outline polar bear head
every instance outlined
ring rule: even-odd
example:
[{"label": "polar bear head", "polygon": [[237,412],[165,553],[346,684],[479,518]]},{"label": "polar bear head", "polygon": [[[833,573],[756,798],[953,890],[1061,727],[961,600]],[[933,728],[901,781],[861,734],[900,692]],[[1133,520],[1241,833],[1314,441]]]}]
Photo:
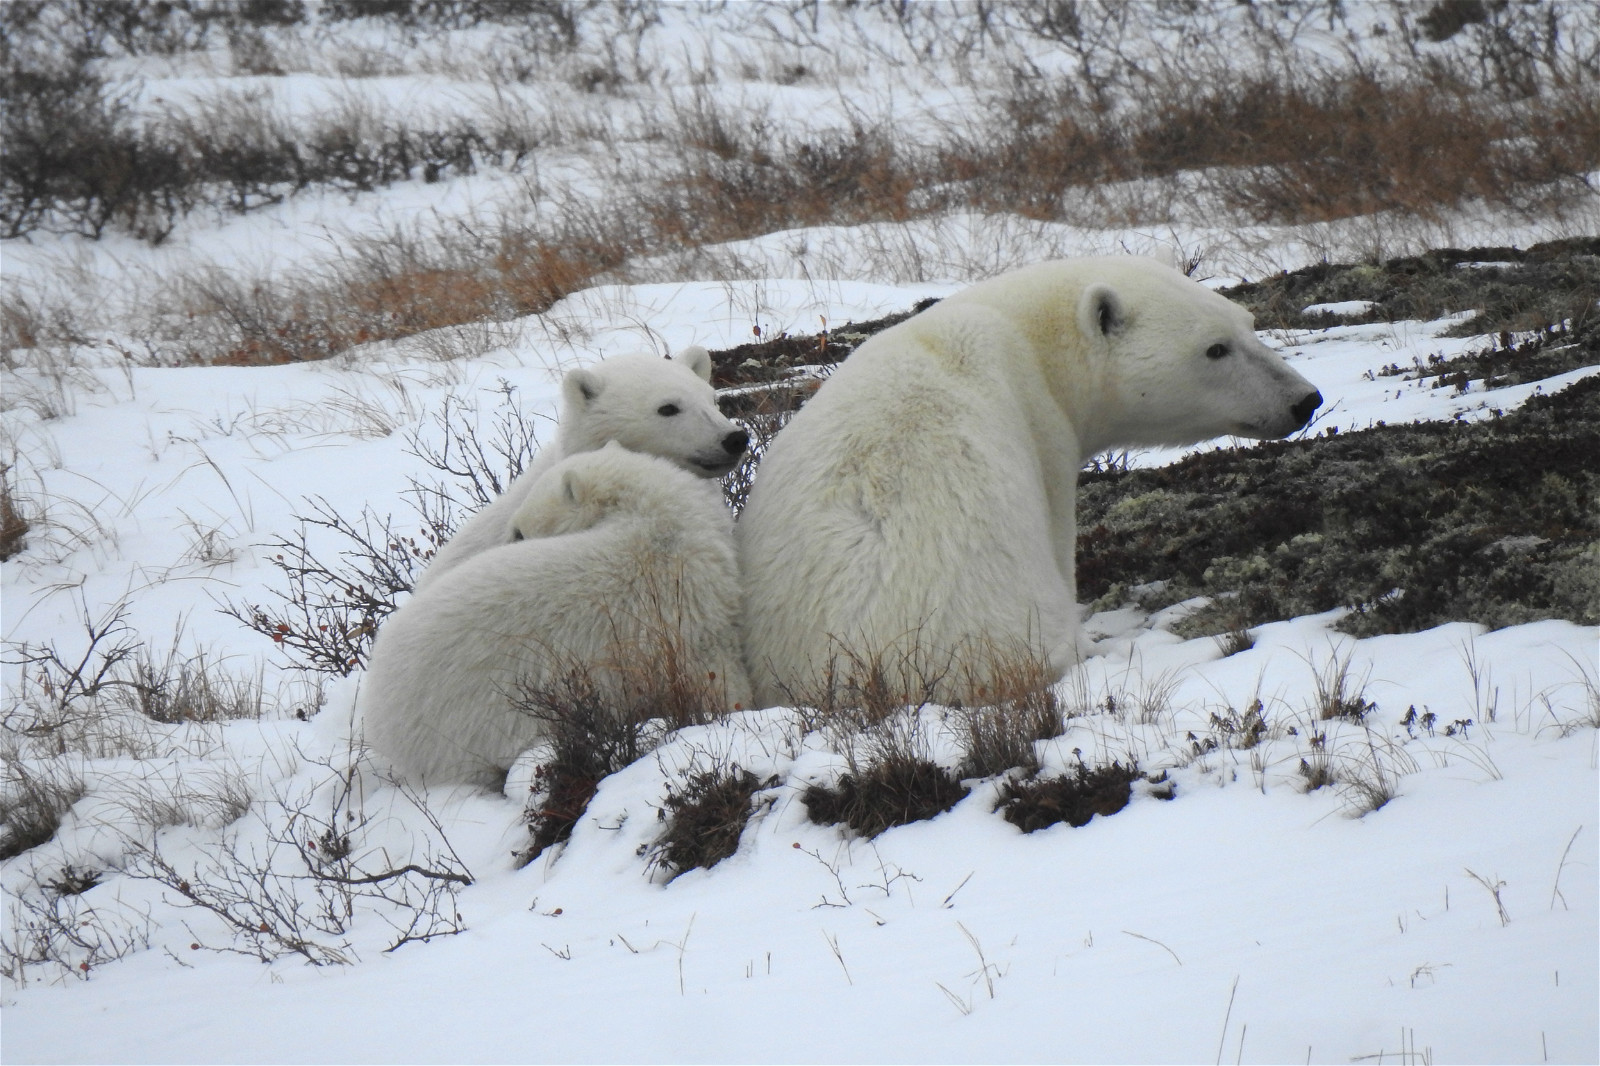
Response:
[{"label": "polar bear head", "polygon": [[1262,440],[1283,437],[1305,426],[1323,400],[1318,390],[1254,335],[1253,317],[1242,308],[1164,264],[1142,257],[1108,257],[1077,261],[1076,334],[1086,342],[1088,361],[1102,387],[1096,392],[1121,444],[1185,444],[1225,434]]},{"label": "polar bear head", "polygon": [[567,456],[596,449],[613,440],[627,449],[665,458],[702,477],[718,477],[730,471],[742,458],[748,442],[747,434],[721,414],[710,382],[712,363],[708,351],[692,345],[668,360],[641,354],[615,355],[589,367],[569,371],[564,380],[560,427],[561,453]]},{"label": "polar bear head", "polygon": [[637,468],[656,471],[671,470],[663,460],[627,450],[618,442],[609,442],[599,449],[580,452],[560,461],[539,477],[516,510],[510,524],[511,540],[516,541],[569,534],[592,528],[622,506],[631,509],[637,505],[638,488],[649,483],[638,478]]},{"label": "polar bear head", "polygon": [[[1141,256],[1104,256],[1041,263],[1003,274],[946,299],[944,305],[985,304],[1021,333],[1037,357],[1046,388],[1070,420],[1085,455],[1114,446],[1186,444],[1222,435],[1267,439],[1285,436],[1306,425],[1323,399],[1314,386],[1256,337],[1250,313],[1163,263]],[[924,315],[941,313],[938,305]]]}]

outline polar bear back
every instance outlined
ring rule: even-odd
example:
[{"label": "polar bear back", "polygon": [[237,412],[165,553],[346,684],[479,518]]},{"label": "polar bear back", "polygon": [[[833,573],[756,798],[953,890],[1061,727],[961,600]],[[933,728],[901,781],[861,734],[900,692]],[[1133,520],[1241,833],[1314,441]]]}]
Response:
[{"label": "polar bear back", "polygon": [[638,673],[659,668],[665,651],[691,679],[717,679],[708,689],[719,711],[750,702],[736,631],[739,592],[730,518],[715,487],[668,462],[612,445],[556,464],[531,490],[518,515],[519,526],[551,532],[484,550],[421,590],[383,624],[362,696],[365,739],[413,781],[495,783],[518,754],[544,736],[545,724],[516,709],[517,695],[579,673],[610,699],[658,680]]},{"label": "polar bear back", "polygon": [[[1023,416],[1030,396],[1000,364],[1023,343],[1003,319],[980,313],[952,314],[938,306],[880,336],[885,343],[860,347],[770,446],[739,524],[741,563],[747,588],[746,637],[749,664],[761,702],[810,701],[821,674],[844,674],[870,660],[914,673],[941,673],[955,646],[978,640],[1007,644],[1006,654],[1045,654],[1045,634],[1072,626],[1072,604],[1053,555],[1048,509],[1021,503],[1046,499],[1045,471]],[[944,624],[956,616],[964,620],[959,633]]]}]

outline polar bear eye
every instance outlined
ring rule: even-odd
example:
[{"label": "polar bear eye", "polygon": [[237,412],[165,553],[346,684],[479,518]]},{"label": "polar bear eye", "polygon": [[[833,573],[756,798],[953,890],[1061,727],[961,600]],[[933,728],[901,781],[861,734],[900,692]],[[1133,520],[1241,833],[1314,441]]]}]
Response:
[{"label": "polar bear eye", "polygon": [[1226,357],[1230,352],[1228,346],[1220,342],[1209,347],[1205,353],[1208,358],[1214,360]]},{"label": "polar bear eye", "polygon": [[668,418],[680,414],[680,409],[676,404],[668,403],[658,407],[657,414]]}]

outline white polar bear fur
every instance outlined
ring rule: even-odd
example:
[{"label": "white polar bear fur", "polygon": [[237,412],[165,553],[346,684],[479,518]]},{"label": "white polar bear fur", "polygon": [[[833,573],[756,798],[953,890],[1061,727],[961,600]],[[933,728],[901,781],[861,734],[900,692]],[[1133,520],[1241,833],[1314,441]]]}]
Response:
[{"label": "white polar bear fur", "polygon": [[517,756],[547,734],[545,724],[516,709],[513,698],[523,685],[558,685],[574,668],[587,674],[608,698],[650,687],[666,646],[681,656],[681,677],[705,686],[717,712],[749,705],[750,686],[741,662],[737,620],[739,590],[731,517],[716,483],[697,478],[671,462],[611,445],[565,459],[531,489],[512,521],[520,540],[484,550],[421,590],[383,623],[360,699],[365,740],[414,783],[498,785]]},{"label": "white polar bear fur", "polygon": [[731,470],[743,457],[746,436],[720,412],[711,386],[712,360],[705,348],[691,345],[669,360],[643,354],[618,354],[590,366],[569,371],[563,380],[563,396],[556,440],[541,450],[504,493],[471,516],[440,549],[415,584],[420,590],[452,568],[488,548],[510,542],[510,520],[536,480],[560,459],[616,441],[626,448],[670,459],[701,477],[719,477]]},{"label": "white polar bear fur", "polygon": [[745,589],[746,661],[761,704],[806,698],[871,660],[902,665],[913,659],[937,699],[975,701],[1004,688],[1004,659],[1018,654],[1042,660],[1054,679],[1079,658],[1074,574],[1076,486],[1079,468],[1092,454],[1117,446],[1185,444],[1223,434],[1260,438],[1282,437],[1306,424],[1321,395],[1254,335],[1250,314],[1171,268],[1143,257],[1105,257],[1043,263],[1004,274],[968,288],[862,344],[774,440],[763,459],[736,530]]}]

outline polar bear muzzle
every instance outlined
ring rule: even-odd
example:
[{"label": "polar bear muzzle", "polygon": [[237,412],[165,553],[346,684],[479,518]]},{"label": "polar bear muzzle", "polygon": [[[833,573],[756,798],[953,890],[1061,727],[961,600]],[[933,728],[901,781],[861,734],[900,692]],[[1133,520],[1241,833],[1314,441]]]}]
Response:
[{"label": "polar bear muzzle", "polygon": [[748,445],[748,433],[743,429],[735,429],[724,436],[720,443],[723,454],[712,456],[696,456],[691,461],[694,466],[712,476],[721,476],[731,471],[743,457]]},{"label": "polar bear muzzle", "polygon": [[1319,391],[1313,391],[1293,406],[1290,410],[1296,421],[1296,429],[1302,428],[1309,423],[1313,414],[1322,403],[1323,399]]}]

